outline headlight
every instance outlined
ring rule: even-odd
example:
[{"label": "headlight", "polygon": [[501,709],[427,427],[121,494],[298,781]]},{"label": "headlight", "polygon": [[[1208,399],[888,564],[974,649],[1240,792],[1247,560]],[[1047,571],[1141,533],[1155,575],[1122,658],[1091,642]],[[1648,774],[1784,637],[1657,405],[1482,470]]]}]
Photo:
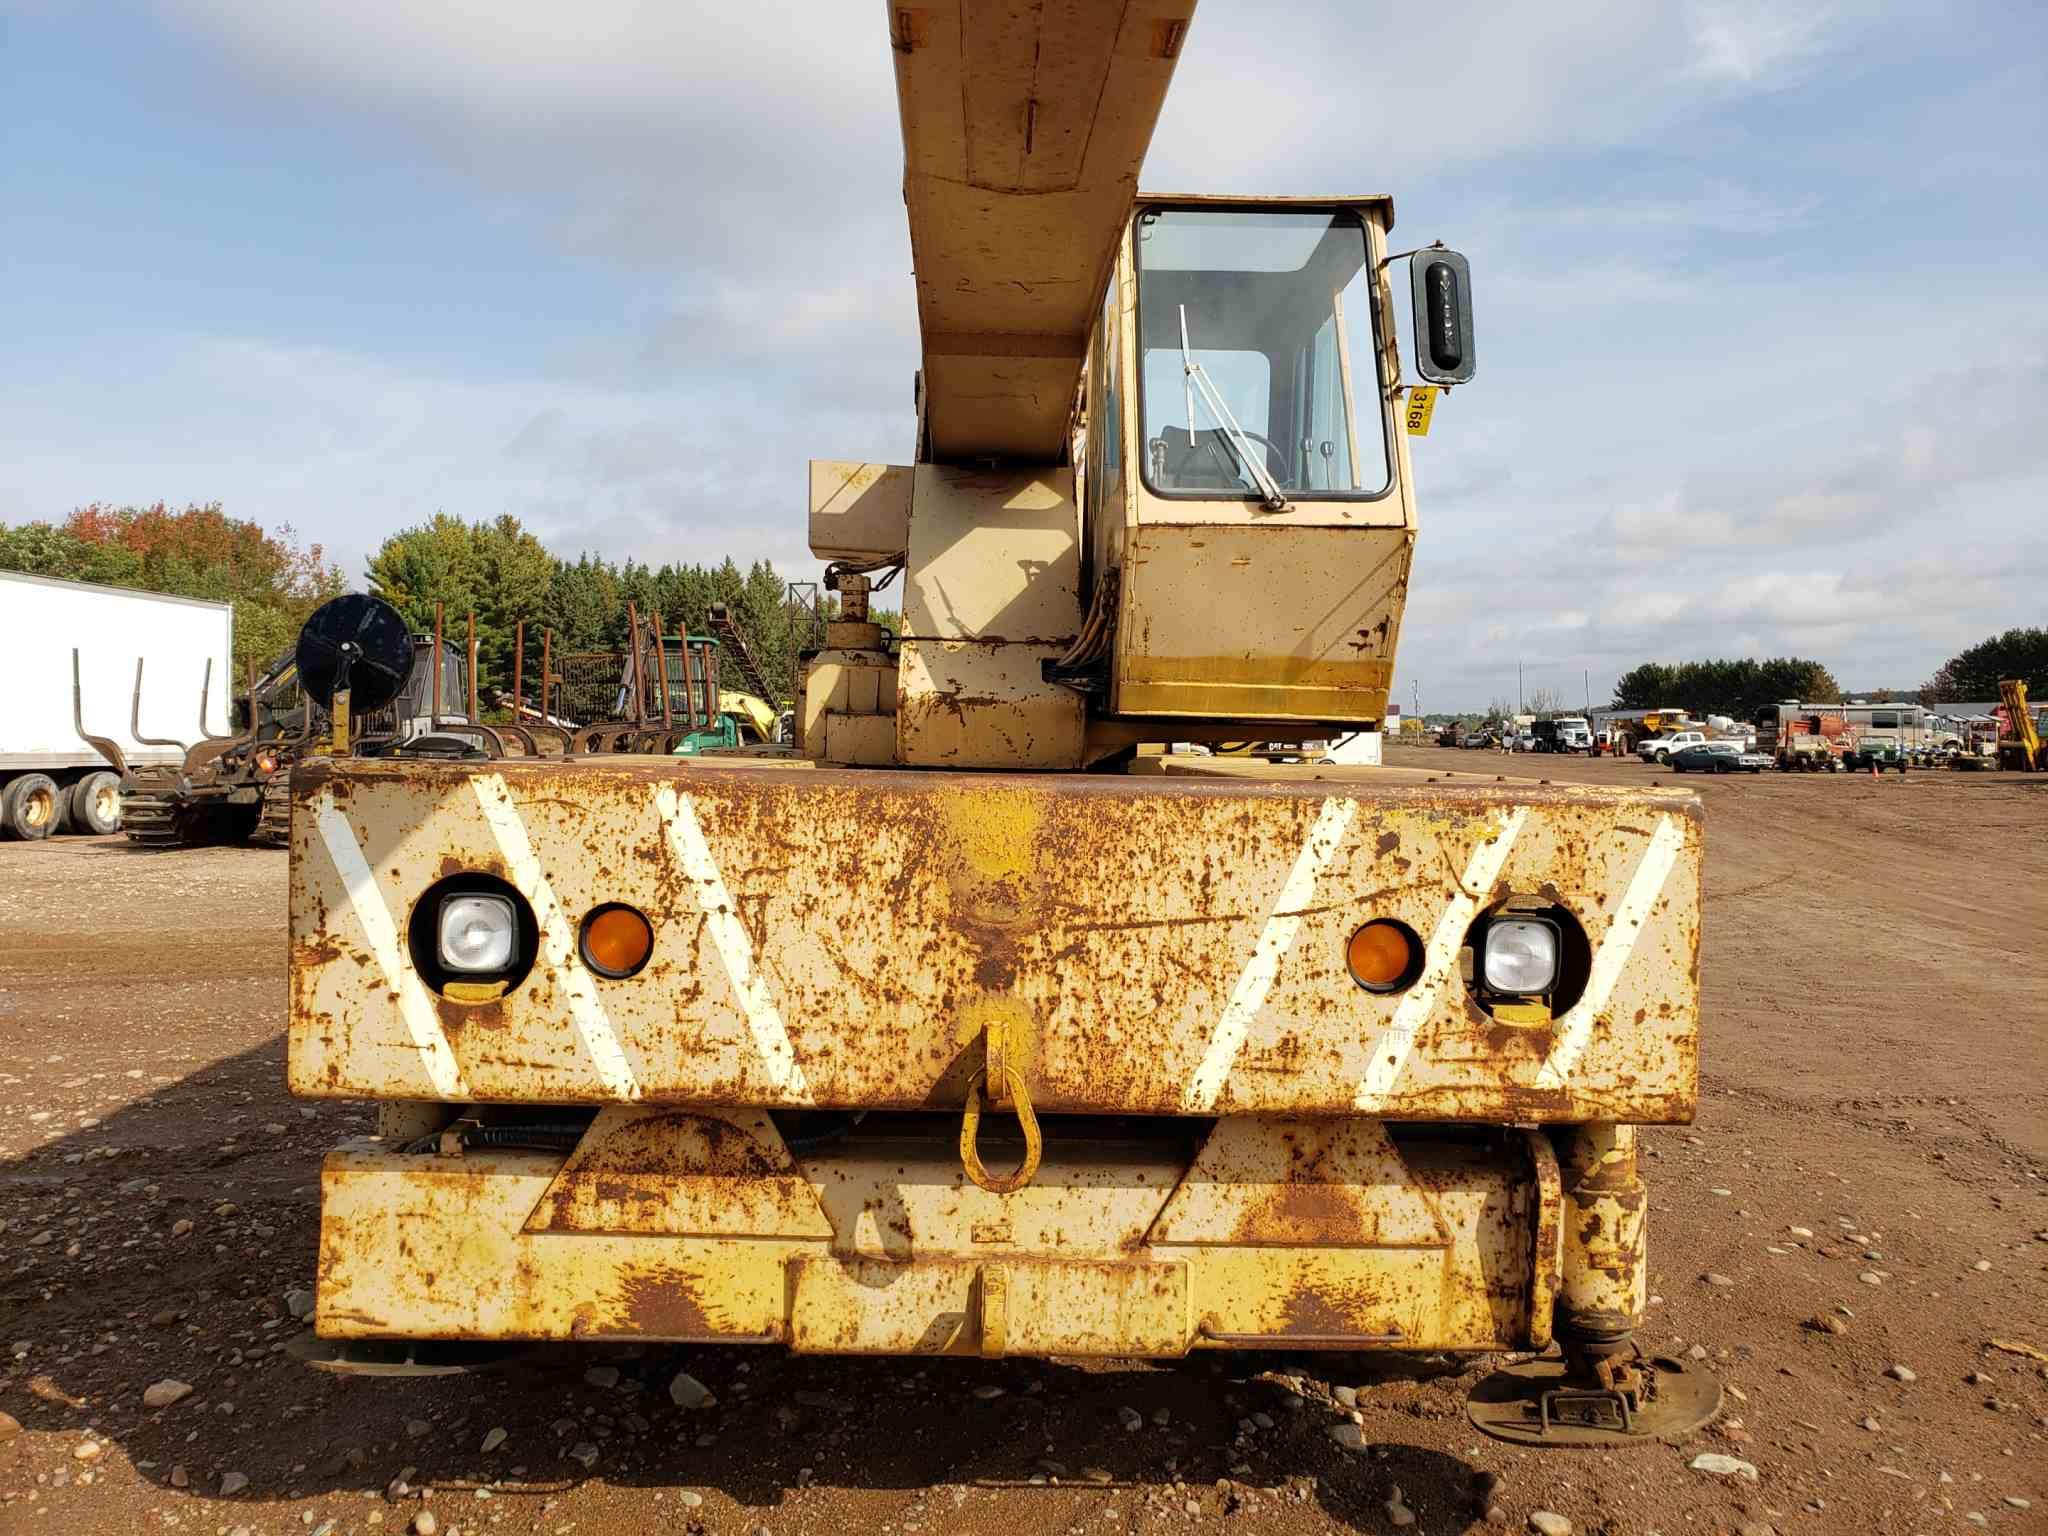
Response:
[{"label": "headlight", "polygon": [[1559,944],[1557,927],[1545,919],[1512,917],[1497,919],[1488,925],[1484,943],[1482,975],[1486,986],[1490,991],[1532,997],[1550,991],[1558,976]]},{"label": "headlight", "polygon": [[516,939],[516,916],[512,901],[500,895],[465,893],[444,897],[438,912],[438,959],[451,973],[488,974],[507,971],[512,963]]},{"label": "headlight", "polygon": [[264,749],[257,752],[254,759],[254,764],[258,773],[267,776],[273,773],[278,765],[278,759],[276,753],[268,749]]}]

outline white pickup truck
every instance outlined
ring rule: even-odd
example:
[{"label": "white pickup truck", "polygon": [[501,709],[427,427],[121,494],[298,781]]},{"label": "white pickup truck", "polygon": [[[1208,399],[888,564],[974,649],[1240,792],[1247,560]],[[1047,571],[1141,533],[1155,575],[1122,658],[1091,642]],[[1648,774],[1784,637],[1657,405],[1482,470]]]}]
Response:
[{"label": "white pickup truck", "polygon": [[1689,730],[1671,733],[1646,739],[1637,746],[1636,754],[1643,762],[1655,762],[1667,759],[1671,753],[1707,740],[1703,732]]}]

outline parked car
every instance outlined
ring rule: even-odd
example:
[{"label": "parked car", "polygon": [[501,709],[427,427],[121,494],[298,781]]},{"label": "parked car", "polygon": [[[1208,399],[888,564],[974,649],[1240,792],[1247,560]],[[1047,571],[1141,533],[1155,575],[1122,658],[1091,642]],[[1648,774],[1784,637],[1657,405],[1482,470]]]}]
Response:
[{"label": "parked car", "polygon": [[1492,732],[1484,729],[1476,729],[1467,732],[1459,739],[1459,746],[1463,749],[1479,749],[1488,748],[1494,745],[1495,739]]},{"label": "parked car", "polygon": [[1698,742],[1671,753],[1668,758],[1668,763],[1673,772],[1697,771],[1722,773],[1742,771],[1757,773],[1770,766],[1772,760],[1762,754],[1744,750],[1741,742],[1715,740]]},{"label": "parked car", "polygon": [[1533,732],[1525,730],[1514,735],[1508,740],[1508,750],[1515,752],[1534,752],[1537,748],[1537,739]]},{"label": "parked car", "polygon": [[1649,738],[1640,743],[1636,749],[1636,755],[1644,762],[1665,761],[1672,753],[1706,742],[1704,734],[1698,731],[1682,731]]}]

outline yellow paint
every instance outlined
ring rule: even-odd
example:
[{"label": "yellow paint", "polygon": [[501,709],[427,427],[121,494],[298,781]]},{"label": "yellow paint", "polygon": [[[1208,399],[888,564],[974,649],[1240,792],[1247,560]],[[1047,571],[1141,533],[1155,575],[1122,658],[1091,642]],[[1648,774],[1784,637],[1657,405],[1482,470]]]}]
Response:
[{"label": "yellow paint", "polygon": [[[1528,1347],[1533,1334],[1535,1189],[1513,1162],[1442,1161],[1423,1177],[1353,1186],[1350,1196],[1389,1219],[1368,1221],[1342,1244],[1310,1247],[1220,1238],[1163,1247],[1145,1237],[1181,1171],[1088,1161],[1077,1147],[1048,1158],[1057,1175],[1007,1198],[968,1185],[944,1143],[877,1142],[862,1150],[858,1137],[840,1148],[805,1155],[800,1177],[815,1187],[832,1229],[797,1234],[771,1212],[758,1228],[680,1234],[652,1207],[645,1225],[630,1220],[639,1205],[623,1201],[607,1230],[533,1229],[529,1222],[563,1160],[531,1152],[475,1151],[461,1158],[415,1157],[364,1148],[335,1152],[324,1167],[318,1323],[322,1336],[772,1342],[824,1353],[1170,1356],[1230,1342],[1214,1335],[1357,1334],[1360,1348],[1461,1349]],[[1418,1198],[1433,1201],[1445,1224],[1444,1239],[1418,1246],[1393,1212]],[[851,1243],[858,1220],[892,1208],[901,1214],[876,1251]],[[1244,1121],[1242,1134],[1278,1138],[1280,1122]],[[987,1220],[998,1207],[1015,1213],[1014,1224]]]},{"label": "yellow paint", "polygon": [[1125,713],[1135,715],[1214,716],[1312,722],[1370,720],[1384,717],[1389,685],[1346,687],[1260,683],[1194,682],[1175,680],[1149,682],[1126,679],[1121,686],[1120,705]]},{"label": "yellow paint", "polygon": [[440,989],[442,997],[453,1002],[472,1005],[492,1002],[503,996],[507,990],[509,984],[502,979],[494,981],[447,981]]},{"label": "yellow paint", "polygon": [[970,787],[944,796],[939,800],[950,838],[950,850],[964,872],[990,884],[1024,879],[1031,873],[1034,851],[1043,817],[1043,806],[1038,792],[1011,787],[991,788]]},{"label": "yellow paint", "polygon": [[1436,386],[1410,386],[1404,408],[1404,420],[1407,432],[1414,436],[1426,436],[1429,431],[1438,393]]}]

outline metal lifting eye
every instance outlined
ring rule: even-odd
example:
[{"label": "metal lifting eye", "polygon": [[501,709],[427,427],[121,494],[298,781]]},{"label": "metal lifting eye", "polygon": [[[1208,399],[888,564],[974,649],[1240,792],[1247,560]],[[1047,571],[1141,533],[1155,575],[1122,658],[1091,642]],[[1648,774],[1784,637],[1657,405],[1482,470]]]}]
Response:
[{"label": "metal lifting eye", "polygon": [[1002,1072],[1025,1140],[1025,1154],[1019,1167],[1010,1175],[999,1177],[990,1174],[980,1160],[976,1144],[983,1107],[982,1089],[990,1074],[987,1069],[977,1070],[969,1083],[960,1139],[960,1152],[965,1172],[976,1185],[994,1194],[1009,1194],[1030,1185],[1038,1169],[1042,1152],[1042,1139],[1023,1074],[1011,1068],[997,1068]]}]

